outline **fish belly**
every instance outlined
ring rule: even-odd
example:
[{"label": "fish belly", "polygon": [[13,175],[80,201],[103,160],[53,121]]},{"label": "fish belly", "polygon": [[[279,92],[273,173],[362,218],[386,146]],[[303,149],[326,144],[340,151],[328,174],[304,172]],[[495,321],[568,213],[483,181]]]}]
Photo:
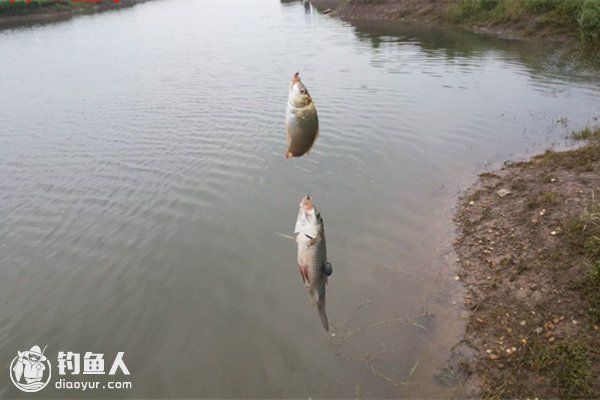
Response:
[{"label": "fish belly", "polygon": [[326,312],[326,289],[327,277],[323,270],[323,266],[327,261],[326,245],[324,236],[316,243],[311,246],[309,239],[302,234],[297,236],[298,248],[298,263],[300,267],[307,267],[309,283],[307,288],[312,302],[316,307],[324,329],[329,332],[329,327],[328,318]]},{"label": "fish belly", "polygon": [[312,104],[301,109],[295,109],[288,105],[288,109],[286,113],[286,127],[288,146],[288,152],[295,157],[300,157],[309,151],[313,146],[319,131],[317,114],[314,105]]}]

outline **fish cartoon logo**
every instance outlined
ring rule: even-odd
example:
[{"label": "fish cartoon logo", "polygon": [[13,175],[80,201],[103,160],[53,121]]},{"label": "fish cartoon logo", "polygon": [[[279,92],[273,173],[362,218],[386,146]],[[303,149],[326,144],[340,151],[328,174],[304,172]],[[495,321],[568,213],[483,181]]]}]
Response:
[{"label": "fish cartoon logo", "polygon": [[20,390],[26,392],[38,392],[47,385],[51,378],[51,365],[47,358],[43,354],[47,346],[42,351],[39,346],[35,345],[28,351],[17,351],[18,355],[12,360],[9,371],[12,382]]}]

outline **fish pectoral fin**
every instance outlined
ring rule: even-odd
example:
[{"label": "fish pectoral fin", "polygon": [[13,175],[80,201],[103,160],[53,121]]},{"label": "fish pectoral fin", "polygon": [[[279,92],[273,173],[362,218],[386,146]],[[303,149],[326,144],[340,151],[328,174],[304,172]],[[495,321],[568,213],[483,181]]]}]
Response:
[{"label": "fish pectoral fin", "polygon": [[297,241],[297,238],[293,236],[279,233],[280,232],[276,232],[276,235],[283,238],[289,239],[293,241]]},{"label": "fish pectoral fin", "polygon": [[304,283],[306,283],[305,280],[304,275],[302,269],[302,267],[299,267],[299,271],[302,279]]},{"label": "fish pectoral fin", "polygon": [[310,240],[307,243],[307,248],[312,246],[316,244],[319,240],[319,238],[318,236],[314,237],[307,235],[309,234],[304,233],[304,236]]},{"label": "fish pectoral fin", "polygon": [[299,266],[299,270],[303,281],[305,285],[306,286],[310,285],[310,281],[308,271],[308,266]]}]

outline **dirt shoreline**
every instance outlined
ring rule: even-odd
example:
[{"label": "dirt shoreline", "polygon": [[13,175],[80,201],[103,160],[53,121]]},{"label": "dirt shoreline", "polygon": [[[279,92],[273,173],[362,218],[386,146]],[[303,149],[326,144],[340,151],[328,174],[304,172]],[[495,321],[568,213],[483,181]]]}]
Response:
[{"label": "dirt shoreline", "polygon": [[448,21],[447,16],[448,8],[453,2],[434,0],[381,0],[364,2],[349,0],[310,0],[312,4],[321,12],[326,12],[331,16],[350,22],[354,20],[392,20],[440,25],[455,26],[478,33],[490,34],[505,39],[536,40],[554,41],[572,45],[577,43],[578,38],[576,33],[549,27],[538,27],[530,29],[537,24],[531,19],[527,19],[517,22],[495,23],[484,21],[467,21],[460,23],[452,23]]},{"label": "dirt shoreline", "polygon": [[112,10],[116,10],[130,7],[150,0],[122,0],[118,5],[111,2],[98,4],[82,3],[78,5],[67,7],[51,9],[46,8],[32,9],[28,12],[12,15],[0,15],[0,29],[9,28],[33,24],[41,24],[66,20],[79,15],[87,15]]},{"label": "dirt shoreline", "polygon": [[465,376],[475,377],[480,387],[479,396],[485,398],[598,398],[600,394],[600,339],[597,298],[600,287],[598,279],[590,281],[589,243],[600,243],[596,229],[600,227],[600,219],[584,219],[594,209],[598,210],[598,195],[600,191],[600,143],[590,143],[579,149],[558,153],[550,152],[534,157],[531,161],[511,164],[495,172],[481,174],[478,182],[461,197],[457,216],[458,237],[454,244],[459,260],[459,277],[469,291],[463,303],[471,311],[464,340],[474,355],[463,364]]}]

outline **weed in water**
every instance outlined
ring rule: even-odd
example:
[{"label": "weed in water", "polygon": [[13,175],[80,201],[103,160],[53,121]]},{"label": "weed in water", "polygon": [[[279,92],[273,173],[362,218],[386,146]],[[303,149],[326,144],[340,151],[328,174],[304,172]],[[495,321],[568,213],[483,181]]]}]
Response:
[{"label": "weed in water", "polygon": [[580,131],[572,132],[569,136],[569,138],[575,141],[600,141],[600,127],[593,129],[589,128],[585,128]]}]

